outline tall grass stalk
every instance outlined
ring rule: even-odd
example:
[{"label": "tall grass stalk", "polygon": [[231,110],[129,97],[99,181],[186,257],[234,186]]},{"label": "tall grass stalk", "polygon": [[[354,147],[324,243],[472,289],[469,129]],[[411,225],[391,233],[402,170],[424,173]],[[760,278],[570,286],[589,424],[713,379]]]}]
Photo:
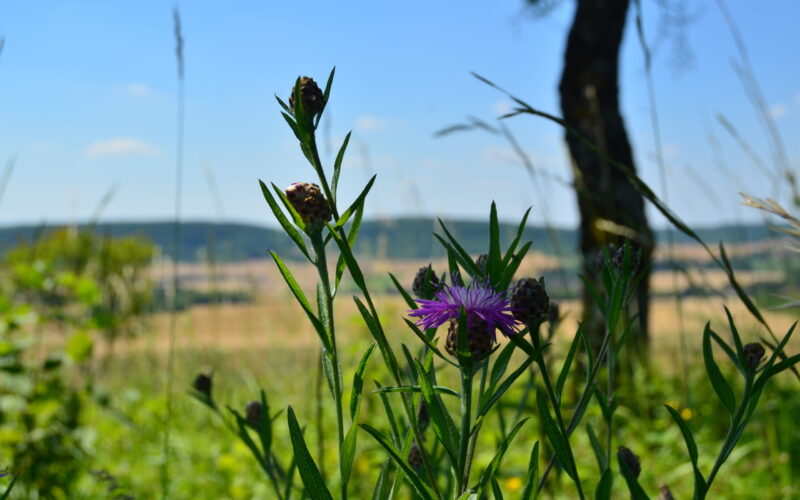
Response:
[{"label": "tall grass stalk", "polygon": [[170,479],[169,464],[171,457],[171,447],[170,443],[173,412],[173,403],[174,355],[179,309],[179,277],[182,193],[183,175],[184,119],[184,41],[181,29],[181,20],[179,11],[176,7],[173,11],[174,33],[176,44],[175,48],[177,67],[177,117],[175,172],[175,201],[173,231],[172,266],[172,292],[171,311],[169,325],[169,341],[167,357],[165,398],[166,396],[166,416],[164,424],[163,445],[163,459],[161,479],[162,493],[162,498],[166,500],[170,493]]}]

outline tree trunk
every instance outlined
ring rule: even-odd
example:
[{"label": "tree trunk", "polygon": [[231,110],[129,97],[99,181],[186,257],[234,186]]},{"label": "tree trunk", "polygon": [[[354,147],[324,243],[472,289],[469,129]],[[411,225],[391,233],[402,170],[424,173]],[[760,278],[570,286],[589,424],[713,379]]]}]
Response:
[{"label": "tree trunk", "polygon": [[[559,88],[563,116],[567,123],[618,162],[634,168],[632,151],[619,106],[619,54],[630,0],[577,0],[577,7],[567,43],[564,68]],[[604,161],[572,135],[566,135],[572,162],[581,221],[580,226],[580,249],[584,258],[584,270],[587,277],[597,274],[592,268],[598,254],[608,243],[621,244],[622,237],[598,226],[598,222],[604,219],[633,230],[632,244],[642,250],[644,262],[649,262],[653,248],[653,237],[646,218],[642,196],[618,169]],[[649,275],[643,279],[637,294],[637,306],[640,317],[640,339],[645,343],[647,338],[649,291]],[[584,291],[584,321],[594,339],[602,338],[602,330],[591,298]]]}]

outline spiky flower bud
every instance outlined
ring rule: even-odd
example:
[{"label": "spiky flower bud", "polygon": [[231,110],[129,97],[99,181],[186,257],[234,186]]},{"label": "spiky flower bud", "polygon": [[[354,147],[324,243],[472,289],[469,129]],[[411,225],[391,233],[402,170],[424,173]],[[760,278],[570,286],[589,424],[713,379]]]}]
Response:
[{"label": "spiky flower bud", "polygon": [[659,495],[658,499],[661,500],[674,500],[674,498],[668,486],[666,485],[661,485],[659,489]]},{"label": "spiky flower bud", "polygon": [[486,273],[487,267],[488,258],[488,254],[483,253],[485,254],[480,254],[476,260],[476,266],[484,273]]},{"label": "spiky flower bud", "polygon": [[253,427],[257,429],[260,428],[262,416],[263,408],[261,403],[257,401],[252,401],[247,404],[245,411],[246,417],[247,422]]},{"label": "spiky flower bud", "polygon": [[746,366],[752,371],[755,371],[762,361],[765,353],[764,346],[757,342],[747,344],[743,347]]},{"label": "spiky flower bud", "polygon": [[[619,271],[623,270],[627,245],[622,245],[614,251],[612,259],[612,265]],[[632,271],[636,273],[639,266],[639,254],[635,246],[631,244],[629,247],[631,266]]]},{"label": "spiky flower bud", "polygon": [[[303,76],[299,82],[303,105],[307,117],[311,118],[322,112],[325,102],[324,94],[315,81],[311,77]],[[296,89],[293,87],[293,91],[289,98],[289,107],[293,114],[295,111],[295,95]]]},{"label": "spiky flower bud", "polygon": [[625,463],[632,473],[635,478],[638,478],[641,472],[641,468],[640,464],[639,457],[632,452],[629,448],[622,446],[618,447],[618,459],[620,463]]},{"label": "spiky flower bud", "polygon": [[407,463],[414,469],[418,471],[422,468],[423,464],[423,460],[421,451],[419,447],[416,442],[412,442],[407,459]]},{"label": "spiky flower bud", "polygon": [[[434,295],[439,286],[439,280],[432,268],[430,264],[429,265],[421,268],[417,271],[412,284],[412,292],[418,297],[425,299],[431,299]],[[426,284],[425,278],[428,274],[430,275]]]},{"label": "spiky flower bud", "polygon": [[523,278],[516,283],[512,290],[510,303],[513,316],[519,321],[523,323],[528,324],[546,319],[550,305],[549,298],[541,280],[537,280],[533,278]]},{"label": "spiky flower bud", "polygon": [[211,400],[212,382],[212,377],[210,374],[200,373],[195,377],[193,384],[194,389],[200,393],[207,398]]},{"label": "spiky flower bud", "polygon": [[[470,313],[467,317],[467,322],[466,333],[469,351],[474,359],[481,359],[488,355],[491,351],[495,340],[490,332],[488,323],[476,315]],[[450,320],[445,346],[447,352],[454,356],[457,356],[457,351],[458,319]]]},{"label": "spiky flower bud", "polygon": [[294,182],[285,191],[286,196],[292,206],[300,216],[304,223],[313,227],[320,227],[332,218],[330,205],[321,192],[317,184],[301,182]]}]

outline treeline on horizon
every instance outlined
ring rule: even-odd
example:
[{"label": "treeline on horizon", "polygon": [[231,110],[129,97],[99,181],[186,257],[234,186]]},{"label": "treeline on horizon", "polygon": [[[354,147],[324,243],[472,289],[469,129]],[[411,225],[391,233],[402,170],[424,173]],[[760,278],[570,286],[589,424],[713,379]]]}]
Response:
[{"label": "treeline on horizon", "polygon": [[[218,262],[233,262],[268,257],[268,250],[273,250],[286,259],[299,259],[300,255],[288,237],[281,230],[251,224],[198,222],[182,222],[180,226],[180,259],[185,262],[201,262],[212,259]],[[444,258],[445,252],[432,233],[443,233],[437,219],[417,218],[397,218],[363,221],[356,250],[364,258],[409,259]],[[112,222],[95,224],[59,225],[23,225],[0,228],[0,256],[21,242],[31,242],[49,232],[70,228],[95,231],[98,235],[115,237],[140,236],[153,242],[164,255],[171,255],[175,234],[175,224],[170,221],[157,222]],[[533,241],[533,250],[569,259],[576,256],[578,232],[573,229],[550,229],[539,226],[527,226],[523,239]],[[703,240],[711,242],[739,243],[760,241],[776,235],[763,225],[723,225],[716,227],[695,229]],[[443,220],[447,227],[462,243],[467,251],[477,254],[486,251],[489,230],[488,223],[468,220]],[[664,243],[671,237],[676,244],[695,243],[681,233],[671,230],[656,230],[657,242]],[[517,226],[511,224],[500,224],[500,237],[505,245],[512,239]]]}]

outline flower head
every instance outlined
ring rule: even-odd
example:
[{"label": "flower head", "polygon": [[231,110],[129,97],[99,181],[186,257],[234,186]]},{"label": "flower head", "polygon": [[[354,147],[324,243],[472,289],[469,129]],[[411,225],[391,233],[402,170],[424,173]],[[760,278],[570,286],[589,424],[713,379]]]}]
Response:
[{"label": "flower head", "polygon": [[474,281],[468,286],[455,285],[449,286],[443,283],[432,300],[420,299],[415,300],[420,304],[419,308],[409,312],[410,316],[419,318],[415,324],[424,329],[436,328],[452,320],[458,320],[462,306],[469,317],[474,315],[486,322],[488,331],[492,338],[495,338],[495,328],[499,329],[505,335],[511,335],[517,332],[517,322],[511,314],[512,309],[504,295],[496,292],[487,284],[482,284]]}]

